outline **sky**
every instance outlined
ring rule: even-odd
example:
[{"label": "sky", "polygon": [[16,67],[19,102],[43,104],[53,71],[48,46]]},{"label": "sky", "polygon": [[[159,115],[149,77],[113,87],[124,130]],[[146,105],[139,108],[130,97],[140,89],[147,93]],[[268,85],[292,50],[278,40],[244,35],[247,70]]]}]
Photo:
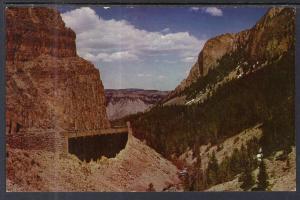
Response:
[{"label": "sky", "polygon": [[268,8],[264,7],[199,7],[177,6],[114,6],[110,7],[94,6],[87,7],[67,6],[63,6],[58,8],[67,27],[72,28],[76,34],[76,39],[77,51],[80,56],[92,62],[100,71],[100,75],[105,89],[115,89],[134,88],[164,90],[172,90],[188,75],[189,71],[206,41],[215,36],[226,33],[233,33],[250,28],[265,14]]}]

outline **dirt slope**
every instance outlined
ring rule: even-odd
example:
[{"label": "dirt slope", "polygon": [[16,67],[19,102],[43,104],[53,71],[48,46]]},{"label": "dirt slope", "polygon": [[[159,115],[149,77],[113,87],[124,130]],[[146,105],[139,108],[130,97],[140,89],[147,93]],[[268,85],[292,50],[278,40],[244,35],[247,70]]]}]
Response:
[{"label": "dirt slope", "polygon": [[137,139],[130,135],[128,142],[125,148],[116,157],[111,159],[103,158],[95,162],[86,163],[81,161],[74,156],[70,155],[65,158],[60,157],[50,152],[42,151],[31,151],[7,148],[8,157],[7,160],[7,191],[75,191],[146,191],[150,183],[152,183],[156,191],[161,191],[172,186],[176,190],[180,190],[180,181],[177,175],[178,169],[172,163],[161,157],[160,155]]}]

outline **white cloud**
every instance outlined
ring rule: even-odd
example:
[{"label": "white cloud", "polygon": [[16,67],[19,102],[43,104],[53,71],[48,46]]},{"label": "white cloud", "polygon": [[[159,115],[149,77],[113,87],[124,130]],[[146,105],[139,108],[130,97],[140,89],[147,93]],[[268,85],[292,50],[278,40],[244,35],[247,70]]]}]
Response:
[{"label": "white cloud", "polygon": [[220,9],[216,7],[207,7],[209,8],[205,8],[204,11],[205,12],[211,15],[212,16],[223,16],[223,11]]},{"label": "white cloud", "polygon": [[164,28],[161,32],[165,33],[170,32],[170,28]]},{"label": "white cloud", "polygon": [[220,8],[214,7],[200,8],[202,7],[192,7],[188,10],[196,12],[199,11],[201,11],[208,14],[212,16],[223,16],[223,12]]},{"label": "white cloud", "polygon": [[200,7],[191,7],[190,10],[192,11],[196,11],[200,10]]},{"label": "white cloud", "polygon": [[191,63],[195,62],[196,61],[196,57],[194,56],[188,56],[190,57],[186,57],[182,58],[182,62]]},{"label": "white cloud", "polygon": [[83,57],[95,63],[99,62],[100,61],[108,62],[123,61],[123,62],[130,61],[134,61],[138,60],[138,57],[136,55],[132,54],[127,51],[122,51],[120,52],[115,52],[108,54],[110,53],[99,53],[96,55],[95,55],[88,53],[84,54]]},{"label": "white cloud", "polygon": [[127,61],[131,62],[144,60],[147,57],[159,55],[159,56],[168,55],[175,57],[180,61],[184,58],[196,56],[203,46],[205,41],[198,39],[189,33],[185,32],[170,33],[152,32],[137,28],[126,20],[106,20],[98,16],[94,10],[88,7],[84,7],[73,10],[63,13],[62,17],[67,26],[73,29],[76,33],[76,41],[78,53],[81,56],[95,63],[104,62]]}]

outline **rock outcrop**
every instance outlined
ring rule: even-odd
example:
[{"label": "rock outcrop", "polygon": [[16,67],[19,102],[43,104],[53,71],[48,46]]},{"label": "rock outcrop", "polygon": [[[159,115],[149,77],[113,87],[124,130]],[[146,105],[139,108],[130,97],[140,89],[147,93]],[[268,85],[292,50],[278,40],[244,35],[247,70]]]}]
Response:
[{"label": "rock outcrop", "polygon": [[70,29],[65,27],[64,23],[58,12],[53,9],[47,8],[6,8],[7,38],[6,46],[7,50],[6,67],[6,118],[7,134],[21,130],[44,130],[48,129],[62,130],[77,130],[98,129],[110,127],[105,108],[105,98],[103,85],[100,76],[99,70],[94,67],[93,64],[77,56],[75,41],[75,33]]},{"label": "rock outcrop", "polygon": [[275,7],[277,8],[272,8],[259,20],[255,26],[248,30],[233,34],[224,34],[208,40],[200,53],[196,62],[192,67],[188,76],[177,86],[175,90],[171,92],[167,99],[170,99],[178,94],[188,87],[198,79],[206,75],[212,69],[218,66],[218,60],[222,58],[225,54],[230,54],[235,51],[240,51],[248,61],[262,60],[270,60],[281,55],[289,49],[294,42],[294,37],[295,27],[294,20],[290,20],[295,18],[295,8],[285,8]]},{"label": "rock outcrop", "polygon": [[156,104],[162,100],[168,93],[167,91],[148,90],[138,89],[118,89],[115,90],[111,89],[105,90],[107,108],[106,106],[108,118],[111,120],[116,120],[128,115],[133,114],[140,112],[143,112]]}]

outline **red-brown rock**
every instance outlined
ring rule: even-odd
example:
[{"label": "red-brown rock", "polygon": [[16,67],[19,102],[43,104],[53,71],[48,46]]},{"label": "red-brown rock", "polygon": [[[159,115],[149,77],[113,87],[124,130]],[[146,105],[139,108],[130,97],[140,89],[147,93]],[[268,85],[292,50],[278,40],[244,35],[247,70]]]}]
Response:
[{"label": "red-brown rock", "polygon": [[6,8],[7,30],[7,49],[8,51],[6,65],[6,117],[7,133],[15,132],[20,129],[27,130],[44,130],[48,129],[65,130],[79,130],[100,129],[110,127],[106,114],[104,89],[100,76],[99,70],[95,68],[93,64],[77,56],[76,52],[75,35],[71,29],[66,28],[58,12],[52,9],[46,8]]},{"label": "red-brown rock", "polygon": [[53,9],[45,8],[20,8],[16,7],[6,9],[6,22],[7,32],[6,36],[7,42],[7,61],[25,61],[33,59],[42,54],[49,55],[56,57],[76,57],[75,33],[71,29],[66,27],[59,13]]}]

